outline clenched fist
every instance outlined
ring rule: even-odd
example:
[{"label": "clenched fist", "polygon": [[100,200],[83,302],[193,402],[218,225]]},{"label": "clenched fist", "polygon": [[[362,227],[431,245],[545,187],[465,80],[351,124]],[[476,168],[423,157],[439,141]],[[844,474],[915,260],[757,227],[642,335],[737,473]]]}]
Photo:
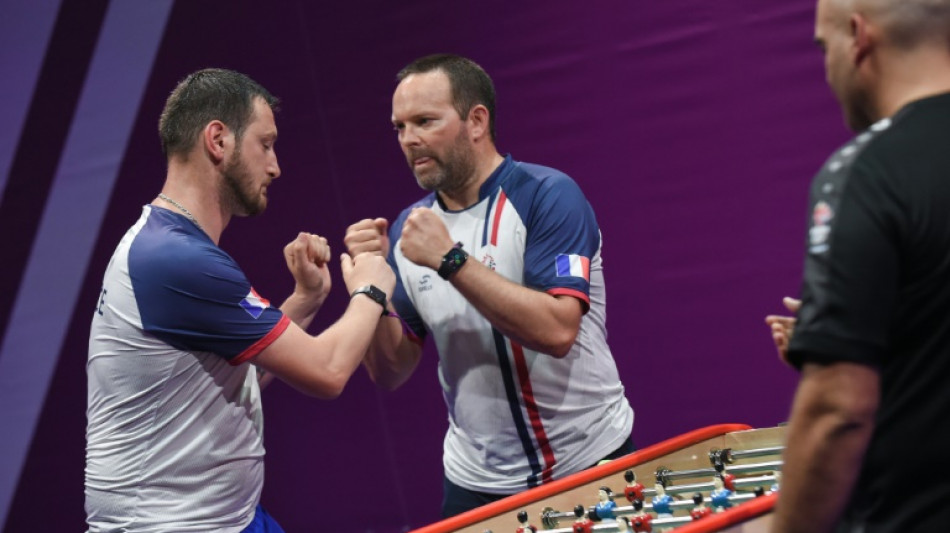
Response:
[{"label": "clenched fist", "polygon": [[454,243],[442,220],[429,208],[418,207],[412,210],[403,227],[400,242],[400,248],[405,257],[416,264],[437,270],[441,264],[443,256],[453,247]]},{"label": "clenched fist", "polygon": [[383,256],[365,252],[354,257],[347,254],[341,254],[340,258],[343,277],[349,293],[363,286],[372,284],[387,294],[391,298],[395,283],[395,275]]},{"label": "clenched fist", "polygon": [[364,219],[348,227],[344,239],[344,243],[350,256],[355,257],[362,253],[370,253],[385,256],[389,253],[388,222],[383,217],[374,219]]},{"label": "clenched fist", "polygon": [[331,289],[331,279],[327,264],[330,258],[330,248],[325,237],[305,232],[300,232],[296,239],[287,244],[284,248],[284,257],[289,270],[295,279],[296,285],[295,291],[309,298],[315,298],[318,302],[322,302]]}]

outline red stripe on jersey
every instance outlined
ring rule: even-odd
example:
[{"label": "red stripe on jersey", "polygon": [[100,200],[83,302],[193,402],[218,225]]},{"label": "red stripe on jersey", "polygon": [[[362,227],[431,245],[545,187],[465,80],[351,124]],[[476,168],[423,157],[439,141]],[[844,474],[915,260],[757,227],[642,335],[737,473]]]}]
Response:
[{"label": "red stripe on jersey", "polygon": [[236,357],[228,361],[232,366],[236,366],[245,362],[258,354],[277,339],[287,328],[291,322],[287,315],[283,315],[279,321],[272,329],[269,333],[248,348]]},{"label": "red stripe on jersey", "polygon": [[554,288],[546,291],[547,293],[555,296],[564,295],[574,297],[581,300],[584,314],[586,314],[590,306],[589,296],[581,291],[569,288]]},{"label": "red stripe on jersey", "polygon": [[506,196],[504,190],[500,190],[493,219],[493,224],[490,244],[494,246],[497,245],[497,240],[499,224],[502,211],[506,201]]},{"label": "red stripe on jersey", "polygon": [[545,464],[541,474],[542,483],[552,482],[552,473],[556,460],[545,432],[533,394],[526,361],[522,347],[511,340],[511,345],[520,385],[524,402],[536,440],[544,458]]}]

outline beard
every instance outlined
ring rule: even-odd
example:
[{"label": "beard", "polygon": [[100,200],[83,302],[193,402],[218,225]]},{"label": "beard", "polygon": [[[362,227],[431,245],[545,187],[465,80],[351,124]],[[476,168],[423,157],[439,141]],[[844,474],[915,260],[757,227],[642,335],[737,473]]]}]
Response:
[{"label": "beard", "polygon": [[[420,187],[428,191],[453,191],[462,189],[466,184],[474,178],[476,165],[474,151],[468,141],[467,133],[464,129],[459,132],[454,141],[441,156],[427,150],[409,151],[408,162]],[[420,157],[428,157],[432,159],[434,168],[418,171],[414,168],[413,161]]]},{"label": "beard", "polygon": [[267,202],[266,196],[262,195],[255,187],[253,178],[239,149],[234,151],[233,158],[224,169],[224,183],[222,193],[223,200],[233,214],[241,216],[252,216],[260,213],[266,208]]}]

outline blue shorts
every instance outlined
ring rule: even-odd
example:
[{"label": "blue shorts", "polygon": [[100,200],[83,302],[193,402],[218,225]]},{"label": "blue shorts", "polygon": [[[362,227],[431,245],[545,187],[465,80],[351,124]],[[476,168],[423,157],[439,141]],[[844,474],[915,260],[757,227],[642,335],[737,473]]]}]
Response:
[{"label": "blue shorts", "polygon": [[251,523],[244,529],[242,533],[285,533],[281,527],[263,508],[259,503],[255,511],[255,515]]}]

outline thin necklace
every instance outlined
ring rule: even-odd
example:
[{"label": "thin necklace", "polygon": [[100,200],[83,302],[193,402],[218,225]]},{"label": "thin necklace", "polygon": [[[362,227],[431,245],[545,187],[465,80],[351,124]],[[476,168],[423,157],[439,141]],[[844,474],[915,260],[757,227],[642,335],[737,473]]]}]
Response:
[{"label": "thin necklace", "polygon": [[198,222],[194,215],[190,211],[174,200],[162,193],[157,196],[161,199],[174,206],[178,209],[185,215],[200,229],[204,231],[202,227]]}]

